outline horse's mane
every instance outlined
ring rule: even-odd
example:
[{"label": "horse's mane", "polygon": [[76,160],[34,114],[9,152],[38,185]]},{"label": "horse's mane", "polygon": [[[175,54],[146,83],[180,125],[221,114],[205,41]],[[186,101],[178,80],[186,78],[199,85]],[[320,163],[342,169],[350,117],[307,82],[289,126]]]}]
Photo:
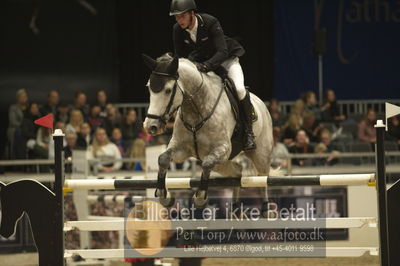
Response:
[{"label": "horse's mane", "polygon": [[[186,58],[179,58],[179,70],[180,74],[184,76],[187,75],[192,76],[194,71],[198,72],[197,68],[193,62]],[[220,84],[221,82],[220,78],[213,72],[208,72],[207,75],[203,75],[205,81],[210,84]],[[155,60],[158,62],[167,62],[172,61],[174,57],[172,53],[169,52],[162,55]],[[199,84],[195,83],[194,86]]]}]

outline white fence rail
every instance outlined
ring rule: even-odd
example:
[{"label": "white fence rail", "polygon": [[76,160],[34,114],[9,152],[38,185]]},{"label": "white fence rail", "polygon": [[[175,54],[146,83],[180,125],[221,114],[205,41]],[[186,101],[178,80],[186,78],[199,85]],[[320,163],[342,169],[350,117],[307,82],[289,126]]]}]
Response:
[{"label": "white fence rail", "polygon": [[[343,114],[360,116],[366,114],[367,110],[371,108],[375,110],[379,114],[383,114],[385,110],[385,102],[389,102],[395,104],[400,105],[400,99],[377,99],[375,100],[371,99],[366,100],[338,100],[338,104],[341,112]],[[115,105],[124,115],[128,109],[136,109],[138,116],[144,119],[149,103],[119,103]],[[294,101],[280,101],[281,111],[282,115],[287,115],[289,114],[294,103]],[[268,100],[264,103],[268,106]]]}]

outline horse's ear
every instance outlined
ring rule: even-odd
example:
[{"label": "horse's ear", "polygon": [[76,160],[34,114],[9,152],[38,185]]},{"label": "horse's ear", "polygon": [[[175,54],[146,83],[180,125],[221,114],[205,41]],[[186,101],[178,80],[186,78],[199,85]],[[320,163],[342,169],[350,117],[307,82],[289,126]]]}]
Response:
[{"label": "horse's ear", "polygon": [[152,70],[154,70],[155,69],[157,65],[157,61],[153,59],[147,55],[146,54],[142,54],[142,57],[146,66],[150,68]]},{"label": "horse's ear", "polygon": [[168,66],[167,71],[167,73],[171,75],[175,75],[177,73],[179,64],[179,59],[176,55]]}]

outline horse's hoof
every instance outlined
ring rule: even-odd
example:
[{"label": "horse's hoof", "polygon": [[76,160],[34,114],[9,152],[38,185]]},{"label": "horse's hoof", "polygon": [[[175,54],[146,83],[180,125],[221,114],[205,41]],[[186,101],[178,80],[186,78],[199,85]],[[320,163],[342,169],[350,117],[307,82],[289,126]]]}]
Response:
[{"label": "horse's hoof", "polygon": [[175,198],[171,197],[171,196],[170,192],[165,189],[156,189],[155,194],[155,198],[156,196],[159,200],[160,204],[164,207],[168,208],[173,206],[175,202]]},{"label": "horse's hoof", "polygon": [[204,190],[198,190],[193,196],[194,206],[197,208],[204,208],[208,203],[207,192]]},{"label": "horse's hoof", "polygon": [[276,218],[276,213],[274,212],[270,212],[268,208],[268,202],[263,202],[262,204],[261,211],[261,215],[263,218],[270,219],[276,219],[277,217]]},{"label": "horse's hoof", "polygon": [[166,208],[168,208],[172,207],[175,203],[175,198],[171,197],[166,197],[168,198],[159,198],[159,201],[162,206]]},{"label": "horse's hoof", "polygon": [[155,191],[155,197],[158,198],[165,198],[167,197],[167,193],[168,193],[166,189],[161,189],[157,188]]}]

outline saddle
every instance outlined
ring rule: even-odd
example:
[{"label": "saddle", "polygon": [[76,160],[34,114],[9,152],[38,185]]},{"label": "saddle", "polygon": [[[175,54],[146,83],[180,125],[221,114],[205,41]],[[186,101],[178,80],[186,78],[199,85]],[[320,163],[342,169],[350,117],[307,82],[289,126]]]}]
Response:
[{"label": "saddle", "polygon": [[[242,113],[240,106],[240,102],[235,85],[232,79],[228,77],[227,72],[222,66],[213,71],[222,79],[224,85],[224,89],[230,103],[233,115],[236,121],[236,124],[233,133],[231,137],[232,149],[229,159],[230,160],[232,159],[242,151],[244,147],[245,135],[245,120]],[[257,120],[257,116],[254,109],[253,114],[253,122]]]}]

